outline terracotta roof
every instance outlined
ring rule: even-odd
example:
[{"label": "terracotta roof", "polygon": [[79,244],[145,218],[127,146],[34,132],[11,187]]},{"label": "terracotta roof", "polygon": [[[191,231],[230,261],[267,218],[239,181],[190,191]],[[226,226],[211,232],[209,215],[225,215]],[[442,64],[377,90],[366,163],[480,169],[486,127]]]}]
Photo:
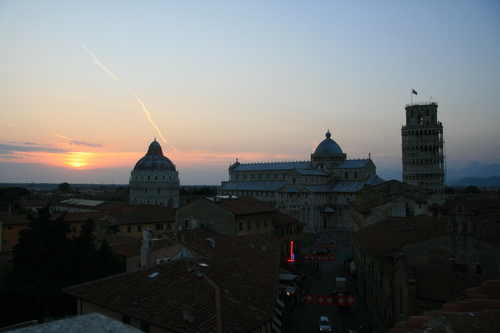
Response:
[{"label": "terracotta roof", "polygon": [[165,222],[175,222],[175,208],[171,207],[163,206],[152,206],[145,208],[138,208],[133,211],[129,212],[118,212],[107,214],[114,220],[123,225],[126,224],[158,223]]},{"label": "terracotta roof", "polygon": [[218,206],[237,215],[243,215],[263,213],[276,212],[277,210],[276,208],[262,201],[252,197],[248,196],[240,196],[229,199],[221,199],[220,202],[215,201],[208,199],[203,199],[209,201]]},{"label": "terracotta roof", "polygon": [[182,228],[182,230],[177,230],[167,231],[162,234],[172,239],[174,238],[181,243],[184,238],[184,244],[198,240],[203,239],[219,237],[226,237],[225,235],[209,229],[196,229]]},{"label": "terracotta roof", "polygon": [[496,198],[486,199],[481,198],[477,199],[452,199],[448,200],[442,205],[435,208],[438,210],[445,211],[449,211],[453,209],[460,204],[466,207],[471,211],[475,212],[488,211],[500,211],[500,199]]},{"label": "terracotta roof", "polygon": [[355,209],[355,210],[365,214],[371,213],[371,208],[377,207],[396,200],[403,197],[411,200],[417,203],[425,203],[428,201],[423,199],[412,196],[401,194],[397,194],[399,195],[382,196],[379,198],[372,200],[356,205],[356,201],[352,201],[348,203]]},{"label": "terracotta roof", "polygon": [[[275,305],[280,247],[280,239],[270,235],[250,235],[234,237],[222,237],[214,238],[214,247],[204,238],[189,243],[189,248],[201,254],[204,258],[182,259],[141,269],[130,273],[125,273],[64,289],[66,293],[143,321],[177,332],[211,332],[215,331],[234,332],[248,332],[272,319]],[[185,308],[193,309],[195,318],[193,322],[183,320],[183,312]],[[195,262],[195,271],[188,271],[189,262]],[[207,267],[201,268],[200,263],[206,263]],[[201,277],[195,272],[202,269]],[[154,273],[160,273],[155,277],[149,277]]]},{"label": "terracotta roof", "polygon": [[98,237],[97,240],[99,243],[103,241],[104,240],[111,246],[121,245],[126,244],[134,243],[138,241],[138,238],[113,234],[106,234],[106,235]]},{"label": "terracotta roof", "polygon": [[24,200],[20,200],[19,203],[22,206],[29,206],[34,207],[43,206],[47,206],[49,203],[49,201],[40,199],[22,199]]},{"label": "terracotta roof", "polygon": [[421,298],[436,300],[444,302],[455,300],[465,297],[465,290],[468,288],[479,285],[486,280],[485,277],[468,275],[450,272],[443,272],[418,269],[412,268],[413,275],[417,283],[417,295]]},{"label": "terracotta roof", "polygon": [[[107,215],[107,212],[79,212],[75,213],[67,213],[64,218],[65,221],[70,222],[85,222],[89,219],[97,220]],[[27,218],[27,214],[15,214],[3,212],[0,212],[0,221],[4,221],[4,225],[21,224],[27,224],[31,222]],[[52,216],[51,219],[56,219],[63,215],[63,213],[51,213]],[[30,214],[36,218],[37,214]]]},{"label": "terracotta roof", "polygon": [[[123,202],[100,201],[94,200],[69,199],[64,199],[57,203],[51,204],[55,206],[86,208],[101,211],[118,211],[127,209],[127,207],[135,207],[132,204]],[[96,204],[94,205],[78,204],[80,203],[84,203],[86,202],[93,202]],[[71,203],[72,200],[75,203]]]},{"label": "terracotta roof", "polygon": [[[500,331],[500,280],[489,280],[484,282],[478,287],[466,289],[465,293],[469,298],[465,300],[449,302],[444,305],[440,312],[434,315],[425,314],[421,316],[413,316],[409,318],[407,322],[399,322],[388,333],[393,333],[448,332],[462,333],[479,332],[495,333]],[[473,298],[478,294],[482,295],[481,298]]]},{"label": "terracotta roof", "polygon": [[58,333],[62,332],[67,333],[86,333],[105,332],[136,333],[144,332],[119,321],[98,313],[93,313],[84,315],[71,317],[63,319],[51,321],[44,323],[17,329],[13,328],[14,331],[9,330],[8,332],[15,333]]},{"label": "terracotta roof", "polygon": [[281,226],[283,226],[295,223],[300,223],[302,227],[302,224],[306,225],[306,224],[301,222],[295,218],[288,215],[284,214],[280,212],[277,212],[275,221],[276,225]]},{"label": "terracotta roof", "polygon": [[478,287],[470,288],[465,291],[466,296],[470,298],[478,298],[495,299],[500,300],[500,280],[488,280],[483,283]]},{"label": "terracotta roof", "polygon": [[[141,253],[142,239],[139,239],[134,242],[116,245],[112,246],[113,252],[117,254],[126,257],[130,257],[142,254]],[[152,251],[167,247],[173,244],[169,239],[161,239],[159,240],[150,240],[149,245],[150,251]]]},{"label": "terracotta roof", "polygon": [[30,221],[26,218],[26,214],[15,214],[4,212],[0,212],[0,221],[2,221],[4,226],[6,225],[23,224],[28,224]]},{"label": "terracotta roof", "polygon": [[412,218],[404,218],[378,223],[361,230],[354,232],[352,235],[365,245],[365,246],[374,256],[387,255],[399,250],[405,245],[413,244],[423,241],[440,237],[446,233],[448,217],[441,217],[437,218],[424,215],[420,215]]}]

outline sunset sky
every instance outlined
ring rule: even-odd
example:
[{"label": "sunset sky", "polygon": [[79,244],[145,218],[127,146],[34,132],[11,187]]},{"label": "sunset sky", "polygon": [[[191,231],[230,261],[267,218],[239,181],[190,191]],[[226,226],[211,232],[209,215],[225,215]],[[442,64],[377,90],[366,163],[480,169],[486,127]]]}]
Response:
[{"label": "sunset sky", "polygon": [[[349,158],[366,158],[370,154],[378,170],[401,170],[401,127],[405,121],[405,105],[411,102],[438,102],[438,119],[443,123],[447,166],[458,168],[473,162],[500,163],[500,1],[495,1],[101,1],[0,0],[0,183],[23,182],[126,184],[133,168],[155,138],[178,169],[182,185],[217,185],[228,178],[228,166],[238,158],[240,162],[307,161],[328,130]],[[412,88],[419,93],[411,96]]]}]

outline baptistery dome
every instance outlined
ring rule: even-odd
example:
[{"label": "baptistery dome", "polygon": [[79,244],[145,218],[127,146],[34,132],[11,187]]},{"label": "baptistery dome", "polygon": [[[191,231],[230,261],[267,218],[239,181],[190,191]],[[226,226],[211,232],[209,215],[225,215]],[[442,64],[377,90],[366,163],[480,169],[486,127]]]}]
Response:
[{"label": "baptistery dome", "polygon": [[149,146],[146,155],[139,160],[131,172],[131,176],[129,182],[129,199],[131,203],[140,204],[148,204],[163,205],[175,207],[179,207],[179,186],[180,188],[179,176],[175,166],[170,159],[164,156],[160,144],[155,139]]},{"label": "baptistery dome", "polygon": [[317,147],[314,153],[315,154],[343,154],[343,152],[340,146],[332,139],[331,138],[331,134],[328,130],[326,134],[326,139],[323,140]]},{"label": "baptistery dome", "polygon": [[146,154],[146,155],[137,162],[133,170],[135,171],[142,170],[155,170],[159,171],[163,170],[168,171],[175,171],[175,165],[171,161],[171,160],[164,156],[160,145],[155,139],[150,145]]}]

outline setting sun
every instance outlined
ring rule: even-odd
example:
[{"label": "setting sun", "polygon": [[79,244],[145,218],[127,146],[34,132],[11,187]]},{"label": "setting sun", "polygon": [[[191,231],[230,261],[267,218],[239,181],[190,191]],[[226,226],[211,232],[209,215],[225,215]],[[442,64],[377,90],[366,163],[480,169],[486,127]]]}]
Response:
[{"label": "setting sun", "polygon": [[94,153],[82,152],[77,152],[70,155],[66,158],[66,159],[65,163],[71,167],[74,168],[81,169],[90,164],[90,160],[93,154]]}]

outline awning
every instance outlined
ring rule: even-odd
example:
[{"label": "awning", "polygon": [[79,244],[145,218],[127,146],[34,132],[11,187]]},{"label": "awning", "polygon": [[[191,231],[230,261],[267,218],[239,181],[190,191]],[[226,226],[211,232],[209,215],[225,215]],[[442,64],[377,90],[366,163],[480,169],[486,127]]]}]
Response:
[{"label": "awning", "polygon": [[297,277],[297,275],[291,274],[279,274],[279,280],[284,281],[292,281],[296,279]]},{"label": "awning", "polygon": [[353,275],[356,274],[356,269],[357,269],[355,264],[354,261],[352,261],[349,266],[350,268],[351,275],[352,273]]}]

